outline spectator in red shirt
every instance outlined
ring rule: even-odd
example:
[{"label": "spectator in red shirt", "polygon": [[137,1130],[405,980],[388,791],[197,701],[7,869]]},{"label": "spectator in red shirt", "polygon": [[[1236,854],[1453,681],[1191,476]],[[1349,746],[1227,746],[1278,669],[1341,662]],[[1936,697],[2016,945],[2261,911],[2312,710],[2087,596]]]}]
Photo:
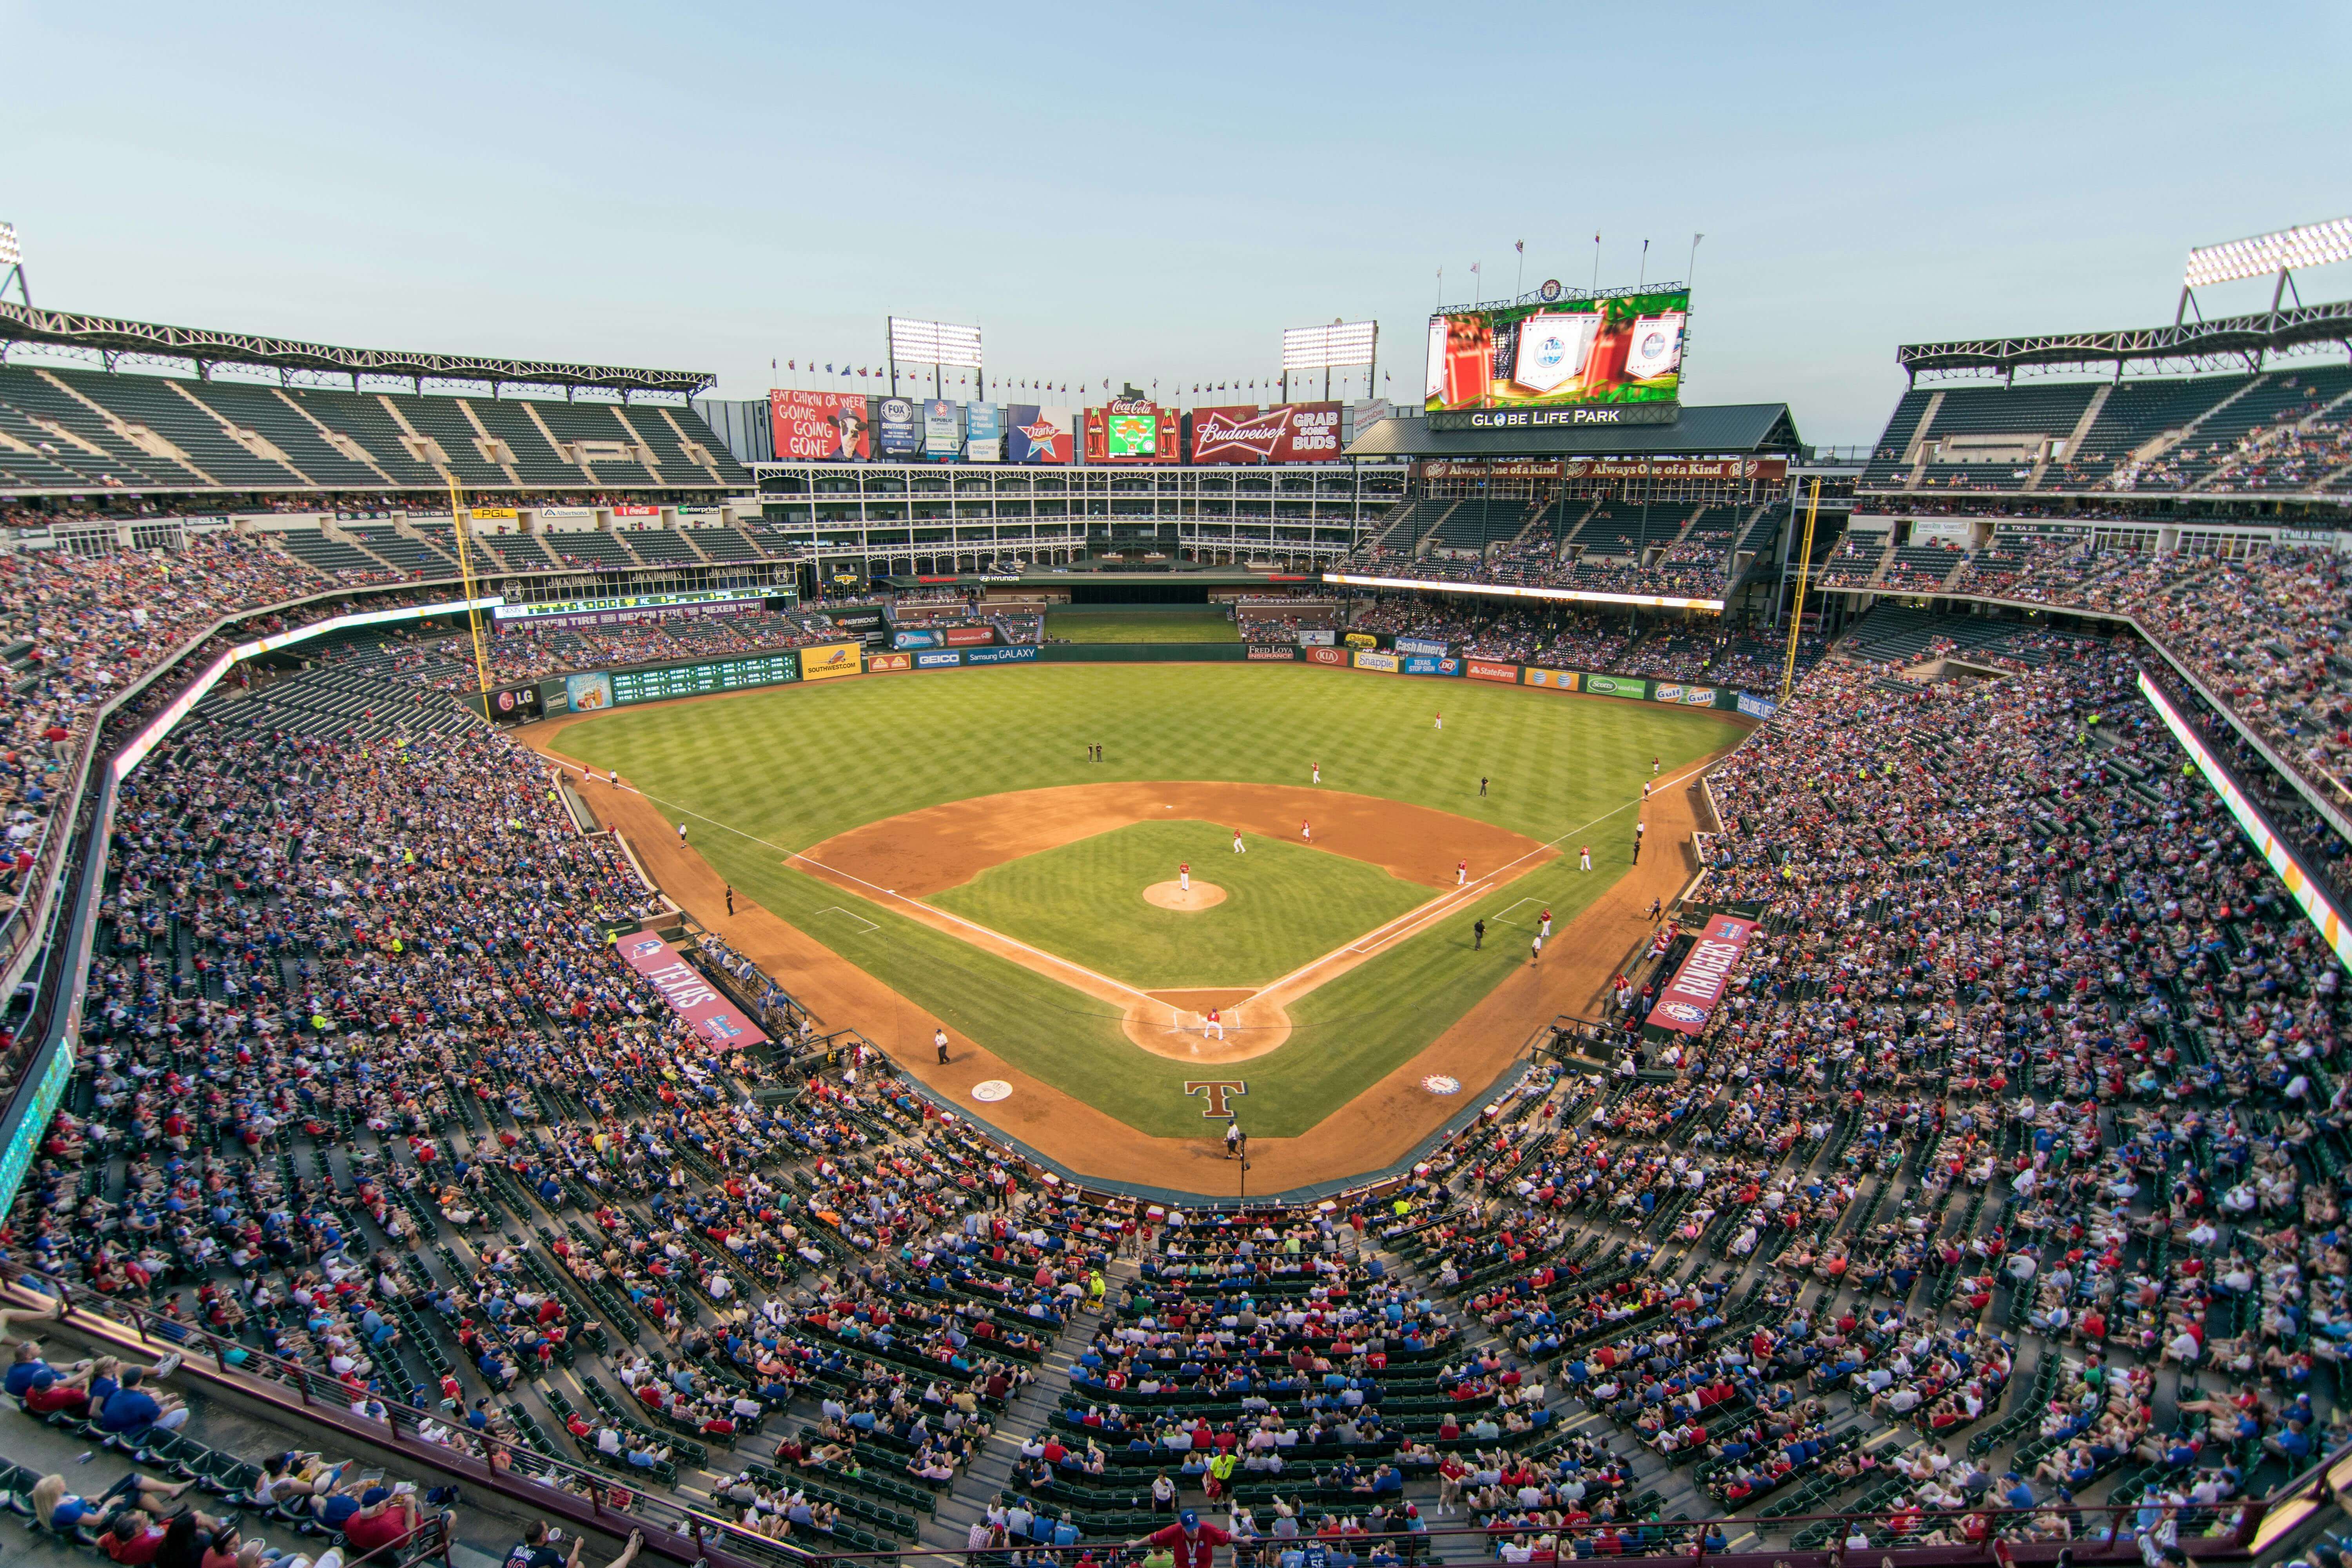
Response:
[{"label": "spectator in red shirt", "polygon": [[[1230,1534],[1219,1526],[1202,1524],[1196,1510],[1184,1509],[1180,1515],[1179,1523],[1152,1533],[1143,1540],[1153,1545],[1168,1548],[1175,1554],[1175,1568],[1213,1568],[1216,1547],[1230,1542]],[[1129,1542],[1130,1548],[1144,1545],[1144,1541]]]},{"label": "spectator in red shirt", "polygon": [[414,1495],[405,1491],[395,1495],[383,1487],[373,1487],[362,1494],[361,1507],[344,1526],[349,1556],[355,1558],[406,1542],[420,1527],[421,1521]]}]

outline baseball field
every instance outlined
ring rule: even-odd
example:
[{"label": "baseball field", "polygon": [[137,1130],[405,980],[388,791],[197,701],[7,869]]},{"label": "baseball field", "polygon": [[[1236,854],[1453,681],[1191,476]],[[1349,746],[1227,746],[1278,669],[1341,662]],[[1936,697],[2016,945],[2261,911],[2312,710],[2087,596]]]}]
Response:
[{"label": "baseball field", "polygon": [[[1418,1083],[1423,1054],[1471,1064],[1510,1053],[1574,991],[1595,989],[1649,930],[1612,910],[1606,931],[1577,923],[1629,870],[1635,818],[1649,809],[1656,830],[1640,875],[1670,890],[1680,877],[1694,765],[1736,742],[1743,726],[1709,711],[1481,684],[1244,664],[1050,665],[873,676],[558,721],[530,734],[551,754],[623,774],[625,789],[588,795],[650,858],[684,852],[732,890],[743,921],[780,921],[765,958],[698,891],[687,903],[795,991],[821,994],[837,965],[856,970],[858,1016],[824,1018],[861,1029],[929,1079],[931,1029],[950,1031],[958,1062],[934,1081],[982,1095],[982,1114],[1043,1126],[1045,1106],[989,1104],[994,1083],[1055,1102],[1062,1126],[1199,1142],[1222,1132],[1201,1081],[1218,1079],[1255,1139],[1302,1139],[1380,1084]],[[1531,942],[1547,910],[1557,934],[1541,962]],[[1644,808],[1643,784],[1656,775],[1675,795]]]}]

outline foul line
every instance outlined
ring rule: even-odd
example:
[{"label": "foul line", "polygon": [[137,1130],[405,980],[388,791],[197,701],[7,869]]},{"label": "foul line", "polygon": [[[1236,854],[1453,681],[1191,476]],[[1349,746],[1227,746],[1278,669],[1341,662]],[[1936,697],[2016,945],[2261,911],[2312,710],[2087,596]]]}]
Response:
[{"label": "foul line", "polygon": [[[1579,837],[1630,808],[1643,805],[1650,796],[1644,795],[1629,801],[1524,853],[1491,871],[1473,879],[1467,886],[1454,889],[1359,938],[1316,959],[1255,992],[1243,1005],[1314,973],[1318,969],[1348,955],[1370,956],[1378,948],[1417,933],[1457,900],[1474,899],[1492,889],[1496,879],[1572,837]],[[1705,763],[1653,784],[1652,795],[1705,773],[1711,763]]]}]

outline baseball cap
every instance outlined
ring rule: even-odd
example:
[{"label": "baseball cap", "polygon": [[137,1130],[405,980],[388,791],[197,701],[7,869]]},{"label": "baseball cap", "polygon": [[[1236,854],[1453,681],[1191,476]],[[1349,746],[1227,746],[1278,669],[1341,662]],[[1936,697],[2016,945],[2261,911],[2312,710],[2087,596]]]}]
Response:
[{"label": "baseball cap", "polygon": [[361,1500],[361,1507],[375,1507],[389,1500],[391,1494],[388,1489],[381,1486],[370,1487],[362,1495]]},{"label": "baseball cap", "polygon": [[1197,1526],[1199,1522],[1199,1516],[1195,1510],[1186,1509],[1180,1514],[1180,1521],[1182,1527],[1189,1530]]}]

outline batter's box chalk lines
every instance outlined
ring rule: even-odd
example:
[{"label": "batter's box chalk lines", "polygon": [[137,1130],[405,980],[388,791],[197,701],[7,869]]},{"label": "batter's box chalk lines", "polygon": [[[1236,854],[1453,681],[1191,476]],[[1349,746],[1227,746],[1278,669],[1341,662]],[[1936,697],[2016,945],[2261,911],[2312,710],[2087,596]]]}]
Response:
[{"label": "batter's box chalk lines", "polygon": [[857,923],[867,932],[878,931],[880,928],[877,923],[869,921],[840,906],[831,906],[814,911],[818,915],[837,915]]}]

